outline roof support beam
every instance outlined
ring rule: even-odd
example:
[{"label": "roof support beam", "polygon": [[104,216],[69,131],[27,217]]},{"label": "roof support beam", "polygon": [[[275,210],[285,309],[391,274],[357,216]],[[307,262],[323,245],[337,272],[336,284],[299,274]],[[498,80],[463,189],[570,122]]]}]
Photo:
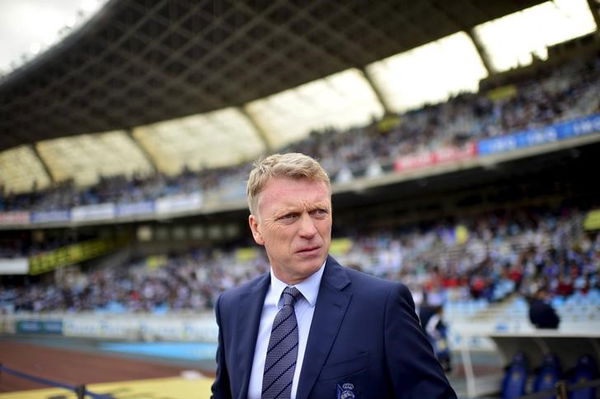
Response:
[{"label": "roof support beam", "polygon": [[56,181],[55,175],[39,152],[36,144],[30,144],[29,146],[32,150],[40,162],[45,172],[48,176],[50,181],[50,185],[55,185]]},{"label": "roof support beam", "polygon": [[488,75],[492,75],[498,72],[494,68],[488,53],[485,47],[479,37],[474,30],[474,28],[468,28],[463,22],[451,15],[445,10],[439,6],[433,3],[429,3],[429,7],[430,6],[435,9],[443,15],[455,26],[456,30],[460,30],[466,33],[473,43],[488,74]]},{"label": "roof support beam", "polygon": [[270,137],[266,130],[258,123],[252,114],[247,110],[247,106],[243,106],[237,108],[241,114],[245,117],[252,126],[260,139],[263,143],[265,147],[267,153],[272,153],[274,150]]},{"label": "roof support beam", "polygon": [[159,169],[154,159],[151,155],[147,150],[145,146],[140,143],[135,137],[133,134],[133,129],[130,128],[125,130],[127,135],[132,141],[134,144],[140,151],[143,156],[148,162],[153,172],[157,172]]},{"label": "roof support beam", "polygon": [[382,106],[385,115],[393,113],[392,109],[390,108],[389,103],[383,93],[380,89],[376,82],[373,80],[371,75],[365,67],[361,67],[360,70],[361,73],[368,83],[373,90],[374,93],[379,102]]},{"label": "roof support beam", "polygon": [[498,71],[494,68],[488,53],[485,47],[479,37],[475,32],[473,28],[468,30],[464,30],[473,43],[479,55],[488,74],[489,75],[495,75]]},{"label": "roof support beam", "polygon": [[600,30],[600,2],[597,0],[587,0],[588,6],[596,24],[596,31]]}]

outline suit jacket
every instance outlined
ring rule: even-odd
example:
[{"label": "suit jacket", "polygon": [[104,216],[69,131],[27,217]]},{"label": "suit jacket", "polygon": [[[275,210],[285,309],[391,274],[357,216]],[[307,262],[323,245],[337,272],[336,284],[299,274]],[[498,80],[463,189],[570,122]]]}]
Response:
[{"label": "suit jacket", "polygon": [[[418,399],[443,399],[456,397],[435,357],[416,316],[412,296],[406,287],[400,283],[379,279],[339,265],[333,258],[328,257],[322,277],[298,386],[296,399],[333,399],[345,397],[359,399],[411,398]],[[213,399],[246,399],[261,314],[270,279],[268,273],[250,282],[223,293],[217,302],[216,315],[219,328],[219,342],[217,354],[217,373],[212,389]]]}]

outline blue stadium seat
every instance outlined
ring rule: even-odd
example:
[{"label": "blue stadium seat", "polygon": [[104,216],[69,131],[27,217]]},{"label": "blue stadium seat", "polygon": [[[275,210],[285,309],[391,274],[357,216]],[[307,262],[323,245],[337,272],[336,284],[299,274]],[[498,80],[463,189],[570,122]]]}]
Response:
[{"label": "blue stadium seat", "polygon": [[560,296],[555,296],[557,297],[552,298],[551,303],[554,308],[557,309],[561,308],[564,305],[565,301],[564,297]]},{"label": "blue stadium seat", "polygon": [[514,300],[513,305],[514,310],[520,311],[518,310],[527,311],[529,307],[529,306],[526,300],[522,297],[519,297]]},{"label": "blue stadium seat", "polygon": [[513,358],[506,371],[506,373],[503,379],[501,389],[502,395],[502,399],[515,399],[523,395],[524,395],[528,376],[528,362],[524,353],[518,352]]},{"label": "blue stadium seat", "polygon": [[[538,392],[546,390],[553,389],[556,383],[561,379],[562,373],[560,362],[559,358],[554,353],[545,355],[540,368],[535,377],[533,388],[533,392]],[[554,394],[551,394],[543,399],[553,399],[555,398]]]},{"label": "blue stadium seat", "polygon": [[[599,378],[598,368],[596,362],[592,356],[588,355],[582,355],[579,359],[573,371],[573,374],[569,380],[569,385],[579,383],[590,381]],[[585,388],[569,392],[569,399],[596,399],[596,388]]]}]

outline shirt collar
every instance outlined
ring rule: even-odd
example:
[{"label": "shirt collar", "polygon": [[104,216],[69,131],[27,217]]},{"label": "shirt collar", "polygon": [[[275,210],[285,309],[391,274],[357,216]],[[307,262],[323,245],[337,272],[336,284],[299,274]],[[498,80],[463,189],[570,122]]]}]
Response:
[{"label": "shirt collar", "polygon": [[[311,307],[315,306],[320,284],[324,270],[326,260],[321,267],[313,274],[301,282],[293,286],[297,288],[302,294]],[[271,267],[270,277],[271,281],[270,289],[266,299],[266,304],[278,305],[280,299],[284,289],[287,287],[287,284],[276,278]]]}]

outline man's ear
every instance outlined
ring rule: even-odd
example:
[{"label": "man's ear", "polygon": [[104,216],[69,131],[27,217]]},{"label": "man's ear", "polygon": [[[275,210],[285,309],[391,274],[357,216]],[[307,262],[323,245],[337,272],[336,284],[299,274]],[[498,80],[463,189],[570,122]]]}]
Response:
[{"label": "man's ear", "polygon": [[263,240],[262,235],[260,232],[259,223],[257,217],[251,214],[249,217],[249,225],[252,232],[253,237],[256,243],[260,245],[264,245],[264,238]]}]

